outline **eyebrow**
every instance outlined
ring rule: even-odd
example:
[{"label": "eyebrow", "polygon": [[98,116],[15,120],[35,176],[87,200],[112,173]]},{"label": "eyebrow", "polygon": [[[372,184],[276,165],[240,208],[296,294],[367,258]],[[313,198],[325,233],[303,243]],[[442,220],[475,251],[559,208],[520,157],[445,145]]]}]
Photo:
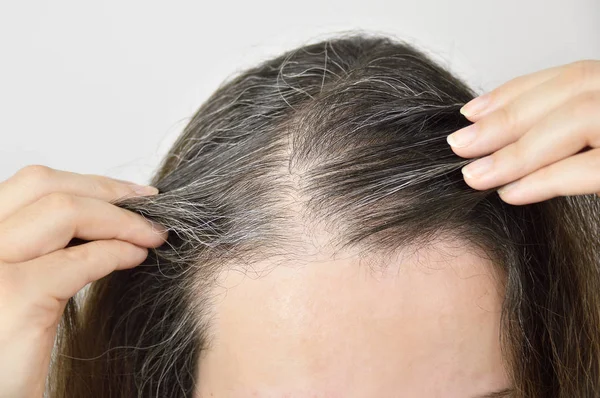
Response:
[{"label": "eyebrow", "polygon": [[514,390],[510,388],[506,388],[506,389],[499,390],[484,394],[485,395],[478,395],[472,398],[499,398],[510,397],[514,392]]}]

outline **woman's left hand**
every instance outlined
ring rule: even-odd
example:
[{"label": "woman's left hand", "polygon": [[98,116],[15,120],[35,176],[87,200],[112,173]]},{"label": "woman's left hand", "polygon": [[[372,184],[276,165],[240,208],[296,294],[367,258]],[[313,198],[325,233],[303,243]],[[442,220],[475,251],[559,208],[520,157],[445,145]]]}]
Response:
[{"label": "woman's left hand", "polygon": [[448,141],[457,155],[468,158],[490,155],[471,163],[462,169],[466,183],[476,189],[487,189],[505,185],[497,191],[505,202],[518,205],[538,202],[559,196],[600,193],[600,61],[586,60],[544,70],[516,78],[466,104],[461,111],[473,124],[449,136]]}]

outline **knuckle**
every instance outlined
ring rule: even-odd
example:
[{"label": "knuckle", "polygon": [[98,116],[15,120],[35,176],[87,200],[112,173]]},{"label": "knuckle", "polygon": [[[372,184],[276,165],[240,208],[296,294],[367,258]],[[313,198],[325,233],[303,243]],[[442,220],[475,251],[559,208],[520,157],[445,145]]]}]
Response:
[{"label": "knuckle", "polygon": [[586,121],[598,114],[600,110],[600,92],[588,91],[578,95],[569,102],[563,109],[565,113],[564,116],[574,121]]},{"label": "knuckle", "polygon": [[89,187],[90,193],[92,197],[113,198],[118,198],[127,194],[129,192],[124,192],[123,193],[124,189],[122,185],[103,176],[95,175],[91,174],[87,175],[89,179]]},{"label": "knuckle", "polygon": [[582,93],[578,96],[575,105],[575,110],[579,110],[583,112],[583,116],[587,116],[594,115],[600,111],[600,92],[594,91],[591,91]]},{"label": "knuckle", "polygon": [[112,184],[104,180],[98,179],[91,184],[95,195],[100,196],[103,194],[110,198],[114,198],[119,197],[122,193],[119,188],[116,184]]},{"label": "knuckle", "polygon": [[89,185],[89,192],[92,197],[97,197],[107,190],[99,184],[99,183],[95,181],[91,181]]},{"label": "knuckle", "polygon": [[85,245],[84,252],[83,252],[79,261],[82,262],[88,263],[101,261],[105,263],[120,263],[122,260],[122,254],[119,249],[124,245],[114,240],[106,240],[104,241],[92,241]]},{"label": "knuckle", "polygon": [[71,195],[61,192],[53,192],[41,198],[39,201],[43,207],[47,209],[47,211],[64,213],[68,213],[73,212],[76,206],[76,199]]},{"label": "knuckle", "polygon": [[67,248],[62,250],[63,260],[67,262],[72,262],[79,263],[86,262],[93,258],[94,258],[94,249],[100,245],[97,241],[92,241],[85,244]]},{"label": "knuckle", "polygon": [[581,60],[572,63],[566,68],[563,77],[568,84],[578,87],[589,84],[592,80],[600,78],[600,61],[588,60]]},{"label": "knuckle", "polygon": [[536,183],[536,187],[546,195],[544,196],[553,197],[560,195],[560,189],[554,180],[553,175],[553,167],[547,166],[536,171],[534,176]]},{"label": "knuckle", "polygon": [[553,167],[549,166],[545,166],[535,171],[535,175],[534,176],[538,181],[545,182],[551,180],[551,178]]},{"label": "knuckle", "polygon": [[524,144],[523,140],[518,140],[511,144],[506,148],[509,149],[505,152],[502,160],[503,164],[507,164],[512,173],[513,172],[520,176],[523,176],[531,170],[531,165],[535,160],[531,157],[526,148]]},{"label": "knuckle", "polygon": [[508,107],[503,107],[497,111],[497,116],[499,124],[503,129],[507,129],[509,130],[513,129],[517,127],[517,116],[514,110]]},{"label": "knuckle", "polygon": [[586,72],[593,73],[597,72],[599,67],[600,61],[598,61],[590,59],[586,59],[584,60],[580,60],[573,63],[572,62],[572,66],[579,69],[583,72],[585,73]]},{"label": "knuckle", "polygon": [[47,166],[39,165],[29,165],[22,168],[15,173],[14,177],[18,179],[26,181],[30,181],[34,183],[38,183],[47,181],[48,179],[52,177],[53,170]]}]

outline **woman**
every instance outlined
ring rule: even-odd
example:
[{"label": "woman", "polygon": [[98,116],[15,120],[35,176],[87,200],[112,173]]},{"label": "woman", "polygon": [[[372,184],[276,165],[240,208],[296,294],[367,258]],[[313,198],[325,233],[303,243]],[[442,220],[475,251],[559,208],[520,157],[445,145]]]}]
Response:
[{"label": "woman", "polygon": [[[0,185],[0,284],[1,348],[0,397],[41,396],[61,315],[48,390],[51,397],[501,397],[600,397],[599,200],[600,172],[599,63],[584,61],[520,77],[477,99],[466,85],[411,46],[380,37],[348,36],[299,48],[251,69],[223,85],[197,112],[153,178],[154,191],[96,175],[81,175],[32,165]],[[82,306],[70,297],[94,280]]]}]

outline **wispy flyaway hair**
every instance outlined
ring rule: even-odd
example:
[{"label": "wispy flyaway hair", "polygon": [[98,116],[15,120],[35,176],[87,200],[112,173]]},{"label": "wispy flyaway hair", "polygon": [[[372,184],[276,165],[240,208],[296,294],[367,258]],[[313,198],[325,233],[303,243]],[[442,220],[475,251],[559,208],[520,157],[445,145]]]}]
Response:
[{"label": "wispy flyaway hair", "polygon": [[453,154],[445,136],[470,123],[458,110],[476,94],[459,79],[409,44],[379,36],[354,34],[303,46],[245,71],[224,83],[196,112],[150,182],[161,190],[157,196],[125,199],[115,203],[170,228],[168,243],[153,251],[138,268],[116,272],[92,285],[81,307],[71,299],[61,325],[50,388],[52,397],[189,397],[202,380],[195,380],[198,355],[211,345],[211,287],[218,273],[232,266],[250,269],[254,262],[272,258],[280,262],[301,261],[306,250],[314,250],[314,234],[325,235],[337,250],[356,250],[374,256],[386,255],[409,245],[426,247],[439,238],[448,237],[469,243],[491,258],[505,277],[501,338],[517,397],[600,397],[600,234],[597,222],[600,206],[597,196],[562,197],[536,204],[515,206],[504,203],[494,190],[476,191],[466,184],[459,169],[470,161]]}]

